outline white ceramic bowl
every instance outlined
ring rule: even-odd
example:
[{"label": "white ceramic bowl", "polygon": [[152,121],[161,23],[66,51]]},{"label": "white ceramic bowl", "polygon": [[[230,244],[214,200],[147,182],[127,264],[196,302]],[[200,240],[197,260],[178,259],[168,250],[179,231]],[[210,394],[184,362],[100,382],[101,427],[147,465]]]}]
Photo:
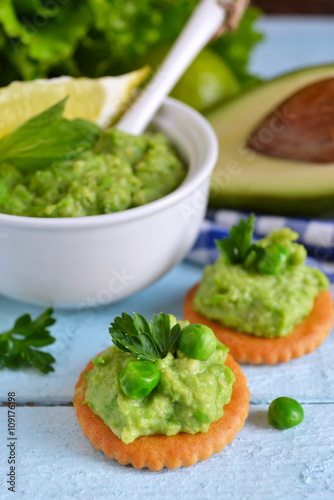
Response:
[{"label": "white ceramic bowl", "polygon": [[133,294],[160,278],[186,255],[196,239],[206,209],[210,175],[217,159],[218,147],[215,135],[207,121],[193,109],[173,99],[167,99],[152,123],[153,127],[165,133],[175,145],[188,167],[186,179],[175,191],[159,200],[143,206],[117,213],[79,218],[32,218],[0,214],[0,293],[12,298],[32,303],[66,308],[91,307],[112,302]]}]

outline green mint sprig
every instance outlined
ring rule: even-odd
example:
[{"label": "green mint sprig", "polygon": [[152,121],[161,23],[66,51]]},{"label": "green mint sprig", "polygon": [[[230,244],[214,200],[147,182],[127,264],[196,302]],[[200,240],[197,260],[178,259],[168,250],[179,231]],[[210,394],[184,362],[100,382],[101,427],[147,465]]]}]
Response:
[{"label": "green mint sprig", "polygon": [[56,320],[52,317],[53,309],[49,308],[33,321],[29,314],[24,314],[16,320],[12,329],[4,333],[0,334],[0,368],[19,368],[32,367],[46,374],[54,370],[51,364],[55,362],[55,358],[49,353],[37,349],[52,344],[55,342],[55,338],[51,336],[48,327],[54,324]]},{"label": "green mint sprig", "polygon": [[177,341],[181,333],[181,326],[177,323],[172,326],[170,316],[163,313],[154,316],[150,324],[142,315],[134,313],[133,318],[129,315],[123,312],[121,317],[116,317],[109,330],[113,343],[121,350],[132,353],[139,359],[152,362],[165,357]]},{"label": "green mint sprig", "polygon": [[62,118],[66,103],[68,98],[66,98],[25,122],[9,134],[0,139],[0,163],[9,163],[23,172],[32,172],[50,166],[53,162],[69,160],[78,156],[84,152],[92,149],[101,135],[101,129],[96,125],[88,121],[80,119],[73,120],[69,120]]}]

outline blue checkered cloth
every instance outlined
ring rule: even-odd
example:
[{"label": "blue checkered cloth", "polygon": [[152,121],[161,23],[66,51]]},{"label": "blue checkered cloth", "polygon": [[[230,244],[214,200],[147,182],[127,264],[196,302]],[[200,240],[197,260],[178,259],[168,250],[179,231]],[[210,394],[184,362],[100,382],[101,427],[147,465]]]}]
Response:
[{"label": "blue checkered cloth", "polygon": [[[290,218],[274,216],[261,215],[256,218],[254,233],[254,239],[262,238],[275,228],[287,227],[299,233],[299,238],[298,242],[303,244],[307,248],[308,254],[308,264],[317,267],[327,274],[331,284],[334,284],[334,221],[296,218]],[[214,211],[208,211],[206,218],[203,223],[199,236],[192,250],[188,256],[188,260],[201,265],[212,264],[218,258],[218,252],[215,245],[215,239],[221,239],[229,234],[230,229],[233,225],[237,224],[240,218],[247,218],[249,213],[226,210],[216,210]]]}]

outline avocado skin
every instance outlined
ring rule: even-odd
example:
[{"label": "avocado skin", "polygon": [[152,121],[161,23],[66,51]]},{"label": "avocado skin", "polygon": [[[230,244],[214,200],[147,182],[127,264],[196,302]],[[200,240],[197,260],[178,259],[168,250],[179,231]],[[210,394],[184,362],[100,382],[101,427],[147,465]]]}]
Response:
[{"label": "avocado skin", "polygon": [[276,215],[309,217],[324,218],[334,218],[334,192],[333,195],[320,197],[316,195],[311,197],[297,198],[287,198],[282,195],[275,198],[260,196],[241,196],[217,195],[209,197],[209,206],[212,208],[224,208]]},{"label": "avocado skin", "polygon": [[[223,187],[219,190],[216,185],[211,190],[209,200],[209,206],[213,208],[225,208],[288,216],[295,216],[325,218],[334,218],[334,178],[332,184],[332,192],[324,194],[320,190],[316,189],[314,193],[299,195],[298,194],[286,196],[284,192],[278,190],[274,196],[271,192],[268,196],[258,193],[248,194],[240,191],[240,195],[234,192],[229,192],[228,186]],[[263,82],[244,91],[231,99],[218,110],[214,114],[220,113],[224,121],[224,110],[236,106],[236,113],[237,119],[242,120],[238,106],[239,100],[244,97],[252,98],[252,94],[255,90],[257,96],[261,88],[265,88],[272,83],[278,83],[294,76],[306,75],[321,70],[326,70],[333,75],[334,69],[334,64],[325,65],[303,68],[299,69],[293,72],[281,75],[272,80]],[[282,93],[281,100],[285,100],[289,95],[286,93]],[[241,136],[239,140],[244,141],[248,138]],[[259,102],[255,101],[255,113]],[[268,176],[268,186],[271,181]],[[207,116],[210,122],[211,115]],[[262,117],[265,118],[266,110]],[[300,182],[304,182],[302,176]],[[259,123],[261,120],[261,116],[259,116]],[[282,164],[286,161],[282,159]],[[249,135],[252,131],[253,130],[249,130]],[[266,171],[262,174],[266,175]]]}]

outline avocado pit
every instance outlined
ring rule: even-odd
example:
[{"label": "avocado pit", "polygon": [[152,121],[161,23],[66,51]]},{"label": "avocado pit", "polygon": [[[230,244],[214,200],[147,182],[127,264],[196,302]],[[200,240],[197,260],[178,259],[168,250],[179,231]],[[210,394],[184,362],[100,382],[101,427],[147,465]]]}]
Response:
[{"label": "avocado pit", "polygon": [[327,163],[334,162],[334,77],[321,80],[304,87],[282,102],[274,111],[267,115],[261,123],[253,132],[247,142],[249,148],[264,155],[292,160],[317,163]]}]

